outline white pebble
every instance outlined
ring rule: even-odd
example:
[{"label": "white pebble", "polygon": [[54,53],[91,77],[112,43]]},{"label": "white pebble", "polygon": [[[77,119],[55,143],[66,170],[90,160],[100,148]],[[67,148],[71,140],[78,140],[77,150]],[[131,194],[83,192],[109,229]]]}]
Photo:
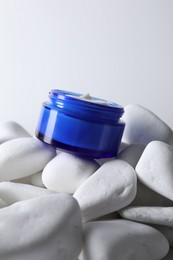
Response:
[{"label": "white pebble", "polygon": [[42,197],[16,203],[8,207],[0,209],[0,233],[2,238],[0,244],[0,259],[9,260],[56,260],[54,259],[63,260],[76,260],[81,249],[82,243],[82,230],[80,210],[78,204],[73,198],[73,197],[66,194],[53,194]]},{"label": "white pebble", "polygon": [[22,200],[25,200],[50,194],[54,192],[48,190],[44,188],[36,187],[31,185],[18,183],[8,182],[0,182],[0,198],[2,198],[5,203],[9,205]]},{"label": "white pebble", "polygon": [[156,207],[152,206],[148,207],[132,206],[123,209],[119,211],[122,217],[127,219],[145,223],[162,225],[167,226],[173,227],[173,207]]},{"label": "white pebble", "polygon": [[166,239],[159,231],[151,227],[146,225],[124,220],[117,220],[113,221],[108,221],[92,222],[84,224],[84,246],[78,260],[136,260],[153,260],[160,259],[168,253],[169,247],[168,241]]},{"label": "white pebble", "polygon": [[116,158],[119,159],[123,160],[127,162],[134,168],[135,168],[137,163],[143,152],[145,148],[145,145],[144,144],[136,143],[135,144],[131,144],[129,145],[124,149],[120,152]]},{"label": "white pebble", "polygon": [[42,170],[46,165],[56,154],[55,149],[39,140],[35,138],[29,138],[19,138],[8,141],[0,145],[0,181],[5,181],[12,180],[28,176],[38,172]]},{"label": "white pebble", "polygon": [[1,144],[9,140],[22,137],[29,137],[31,136],[22,126],[15,122],[11,121],[3,121],[5,122],[0,122],[0,144]]},{"label": "white pebble", "polygon": [[163,196],[162,196],[158,193],[150,189],[147,186],[143,185],[138,179],[137,186],[137,193],[135,199],[132,201],[131,205],[136,206],[169,206],[173,206],[173,201],[170,200]]},{"label": "white pebble", "polygon": [[52,159],[46,166],[43,171],[42,177],[43,183],[47,188],[54,191],[63,192],[70,194],[73,194],[82,183],[99,168],[99,164],[92,160],[81,158],[71,154],[62,152]]},{"label": "white pebble", "polygon": [[123,141],[129,143],[138,143],[136,142],[147,144],[152,141],[155,140],[159,140],[164,142],[169,143],[172,135],[172,130],[157,116],[152,112],[145,108],[139,105],[135,104],[131,104],[125,107],[125,112],[122,118],[125,122],[126,124],[123,136]]},{"label": "white pebble", "polygon": [[77,200],[80,206],[82,214],[82,218],[84,222],[100,217],[120,209],[130,204],[134,198],[136,194],[136,174],[134,170],[127,162],[119,160],[113,160],[105,163],[91,176],[80,186],[74,194],[74,196]]},{"label": "white pebble", "polygon": [[173,146],[164,143],[159,141],[154,141],[150,143],[149,143],[145,149],[136,167],[136,171],[139,179],[140,181],[151,189],[160,194],[170,199],[171,200],[173,200]]}]

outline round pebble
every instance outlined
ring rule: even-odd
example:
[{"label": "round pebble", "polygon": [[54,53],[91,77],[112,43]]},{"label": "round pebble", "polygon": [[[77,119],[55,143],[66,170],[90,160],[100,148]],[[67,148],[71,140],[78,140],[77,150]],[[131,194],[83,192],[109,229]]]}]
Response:
[{"label": "round pebble", "polygon": [[9,140],[22,137],[31,137],[31,136],[22,126],[17,123],[13,121],[1,121],[0,124],[0,144],[1,144]]},{"label": "round pebble", "polygon": [[166,239],[159,231],[149,226],[142,224],[124,220],[116,220],[112,221],[103,221],[86,223],[84,226],[84,245],[81,253],[78,260],[116,260],[132,260],[134,259],[139,260],[148,260],[161,259],[168,253],[169,247],[168,241]]},{"label": "round pebble", "polygon": [[148,144],[143,153],[136,167],[136,170],[139,180],[145,185],[156,192],[170,199],[171,200],[173,200],[173,150],[173,146],[167,144],[159,141],[153,141]]},{"label": "round pebble", "polygon": [[91,176],[80,186],[74,194],[74,196],[77,200],[79,204],[81,209],[82,217],[83,221],[86,222],[99,217],[110,213],[120,209],[130,204],[134,198],[136,194],[136,174],[134,170],[127,162],[120,160],[114,160],[105,163]]},{"label": "round pebble", "polygon": [[44,169],[42,175],[42,179],[43,183],[48,189],[59,192],[64,192],[69,194],[73,194],[82,183],[99,168],[99,164],[94,161],[95,160],[81,158],[74,155],[62,152],[61,152],[48,163]]},{"label": "round pebble", "polygon": [[38,172],[42,170],[46,165],[56,154],[56,150],[50,146],[35,138],[19,138],[10,140],[0,145],[0,181],[7,181],[16,179],[28,176]]},{"label": "round pebble", "polygon": [[0,198],[8,205],[9,205],[22,200],[25,200],[50,194],[54,193],[44,188],[36,187],[31,185],[18,183],[8,182],[0,182]]},{"label": "round pebble", "polygon": [[155,207],[149,206],[151,207],[129,206],[131,207],[128,207],[119,211],[122,217],[127,219],[145,223],[154,224],[173,227],[173,207]]},{"label": "round pebble", "polygon": [[76,201],[72,196],[65,194],[52,194],[41,197],[19,202],[7,207],[0,209],[0,232],[2,238],[0,242],[0,259],[9,260],[51,260],[57,259],[60,260],[76,260],[81,250],[82,244],[82,228],[80,210]]},{"label": "round pebble", "polygon": [[147,144],[152,141],[155,140],[159,140],[164,142],[169,143],[172,136],[172,131],[167,124],[166,124],[157,116],[154,113],[142,106],[137,104],[131,104],[125,107],[125,112],[122,118],[122,119],[126,124],[123,136],[123,142],[130,143],[142,143]]}]

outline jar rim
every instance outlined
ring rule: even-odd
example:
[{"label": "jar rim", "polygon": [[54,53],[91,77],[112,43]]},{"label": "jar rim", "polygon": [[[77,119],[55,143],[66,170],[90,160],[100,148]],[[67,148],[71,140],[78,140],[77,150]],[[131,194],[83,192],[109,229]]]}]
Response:
[{"label": "jar rim", "polygon": [[54,89],[49,92],[49,97],[53,103],[58,108],[70,113],[73,111],[77,112],[76,113],[84,116],[84,115],[88,116],[89,114],[92,118],[91,112],[95,113],[95,117],[99,117],[96,119],[100,120],[100,118],[103,122],[104,120],[109,121],[113,120],[117,122],[122,116],[124,113],[124,108],[120,105],[116,103],[102,99],[98,98],[92,96],[92,100],[104,102],[108,103],[105,105],[92,102],[88,102],[88,101],[84,99],[82,99],[78,98],[84,94],[58,89]]}]

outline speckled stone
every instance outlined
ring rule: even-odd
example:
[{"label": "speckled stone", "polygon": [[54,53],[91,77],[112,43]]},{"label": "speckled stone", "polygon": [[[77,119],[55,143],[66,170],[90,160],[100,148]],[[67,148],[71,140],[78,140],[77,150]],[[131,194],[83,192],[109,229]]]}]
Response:
[{"label": "speckled stone", "polygon": [[124,220],[115,220],[113,221],[107,221],[89,222],[84,225],[84,246],[80,255],[79,260],[119,260],[130,260],[134,259],[139,260],[148,260],[161,259],[168,253],[169,247],[168,241],[166,239],[159,231],[149,226],[142,224]]},{"label": "speckled stone", "polygon": [[123,209],[119,211],[122,217],[131,220],[146,223],[152,224],[156,224],[160,225],[173,227],[173,207],[157,207],[151,206],[149,207],[131,206],[128,207]]},{"label": "speckled stone", "polygon": [[136,169],[137,174],[140,181],[149,188],[171,200],[173,200],[173,146],[167,144],[159,141],[153,141],[148,144],[143,153],[135,169]]},{"label": "speckled stone", "polygon": [[61,152],[48,163],[44,169],[42,175],[42,179],[44,186],[53,191],[69,193],[67,194],[73,194],[84,181],[90,176],[99,168],[99,164],[95,161],[91,159],[85,159],[68,153],[62,152]]},{"label": "speckled stone", "polygon": [[82,215],[83,223],[91,220],[105,215],[118,210],[130,204],[134,198],[136,194],[136,180],[137,182],[136,174],[134,170],[131,165],[124,161],[120,160],[114,160],[105,163],[91,176],[80,186],[74,194],[74,196],[77,200],[80,206]]},{"label": "speckled stone", "polygon": [[48,195],[41,197],[19,202],[7,207],[0,209],[0,231],[1,235],[0,248],[0,259],[9,260],[52,260],[56,259],[61,260],[76,260],[82,248],[82,227],[80,210],[76,201],[72,196],[65,194],[59,194],[54,194]]}]

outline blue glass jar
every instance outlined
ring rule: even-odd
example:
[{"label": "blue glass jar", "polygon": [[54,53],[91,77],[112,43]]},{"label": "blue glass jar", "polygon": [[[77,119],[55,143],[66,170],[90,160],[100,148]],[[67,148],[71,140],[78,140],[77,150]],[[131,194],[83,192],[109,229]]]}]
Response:
[{"label": "blue glass jar", "polygon": [[[56,147],[82,156],[94,158],[104,158],[115,157],[117,154],[123,133],[125,125],[120,119],[124,112],[123,107],[115,103],[92,97],[92,100],[84,100],[80,98],[81,94],[62,90],[58,90],[54,89],[49,94],[50,101],[43,103],[43,105],[40,117],[36,131],[36,137],[43,141]],[[99,104],[99,102],[105,102],[105,104]]]}]

